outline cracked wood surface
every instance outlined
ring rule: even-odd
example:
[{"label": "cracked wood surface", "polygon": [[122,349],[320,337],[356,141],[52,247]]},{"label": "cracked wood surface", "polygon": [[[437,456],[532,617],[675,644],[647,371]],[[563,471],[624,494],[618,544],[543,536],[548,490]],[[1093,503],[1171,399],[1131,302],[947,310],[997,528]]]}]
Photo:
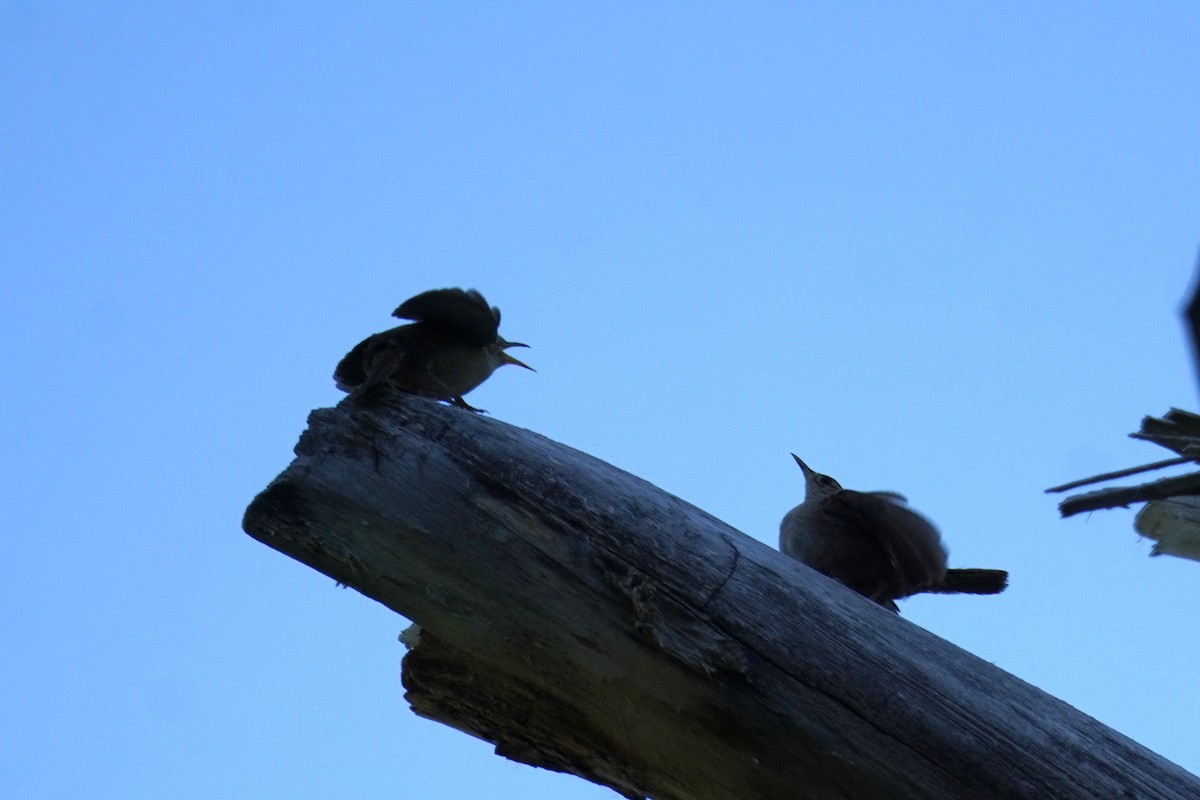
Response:
[{"label": "cracked wood surface", "polygon": [[294,461],[248,508],[243,528],[260,541],[354,588],[417,623],[403,667],[407,697],[415,712],[495,743],[498,753],[523,762],[580,775],[629,797],[700,800],[711,798],[1180,798],[1200,796],[1200,781],[1182,769],[1041,691],[873,604],[682,501],[606,463],[523,429],[394,392],[371,409],[349,404],[313,412]]}]

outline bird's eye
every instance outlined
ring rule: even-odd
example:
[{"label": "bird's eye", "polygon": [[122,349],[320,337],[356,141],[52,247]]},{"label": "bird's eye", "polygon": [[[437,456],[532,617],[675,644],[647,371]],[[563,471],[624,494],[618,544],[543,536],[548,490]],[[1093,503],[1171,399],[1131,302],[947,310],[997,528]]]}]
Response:
[{"label": "bird's eye", "polygon": [[827,476],[823,476],[820,482],[823,486],[828,487],[836,485],[836,482],[832,478]]}]

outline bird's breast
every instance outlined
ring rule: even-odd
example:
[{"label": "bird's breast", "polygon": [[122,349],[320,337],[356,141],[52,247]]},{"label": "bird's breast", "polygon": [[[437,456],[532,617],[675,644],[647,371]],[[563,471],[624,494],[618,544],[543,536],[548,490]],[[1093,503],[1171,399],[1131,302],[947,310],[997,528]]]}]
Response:
[{"label": "bird's breast", "polygon": [[440,384],[440,388],[453,396],[465,395],[485,381],[495,370],[499,363],[486,348],[453,345],[440,348],[428,361],[427,372],[433,383]]},{"label": "bird's breast", "polygon": [[805,503],[791,510],[784,518],[780,527],[780,551],[810,566],[823,561],[832,544],[828,531],[818,524],[812,509]]}]

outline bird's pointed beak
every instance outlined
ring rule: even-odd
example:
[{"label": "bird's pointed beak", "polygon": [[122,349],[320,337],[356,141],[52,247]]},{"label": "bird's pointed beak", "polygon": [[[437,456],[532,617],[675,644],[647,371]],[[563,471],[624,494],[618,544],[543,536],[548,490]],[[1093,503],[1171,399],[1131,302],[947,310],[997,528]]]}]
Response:
[{"label": "bird's pointed beak", "polygon": [[809,468],[799,457],[792,453],[792,456],[803,472],[806,478],[815,472]]},{"label": "bird's pointed beak", "polygon": [[[535,372],[535,369],[509,354],[502,349],[500,353],[501,364],[510,364],[522,367]],[[502,348],[515,347],[529,347],[526,344],[513,342],[503,342],[501,345]]]}]

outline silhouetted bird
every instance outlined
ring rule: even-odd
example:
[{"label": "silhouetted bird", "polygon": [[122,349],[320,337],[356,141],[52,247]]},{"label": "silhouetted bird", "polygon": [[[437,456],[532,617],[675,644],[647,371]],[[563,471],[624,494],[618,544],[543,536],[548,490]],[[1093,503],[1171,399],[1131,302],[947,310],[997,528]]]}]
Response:
[{"label": "silhouetted bird", "polygon": [[892,611],[899,611],[894,601],[921,592],[991,594],[1005,590],[1009,573],[998,569],[947,569],[947,552],[934,525],[908,507],[902,495],[886,492],[861,492],[843,489],[835,479],[811,470],[800,458],[792,454],[805,476],[805,501],[786,514],[780,526],[780,550]]},{"label": "silhouetted bird", "polygon": [[393,316],[414,322],[370,336],[352,349],[336,367],[334,377],[337,387],[356,399],[362,398],[381,384],[388,384],[402,391],[447,401],[461,408],[479,412],[463,400],[463,396],[481,384],[501,365],[512,364],[534,370],[506,352],[506,348],[528,346],[517,342],[508,342],[499,336],[500,309],[489,306],[480,292],[455,288],[431,290],[408,299],[393,312]]}]

